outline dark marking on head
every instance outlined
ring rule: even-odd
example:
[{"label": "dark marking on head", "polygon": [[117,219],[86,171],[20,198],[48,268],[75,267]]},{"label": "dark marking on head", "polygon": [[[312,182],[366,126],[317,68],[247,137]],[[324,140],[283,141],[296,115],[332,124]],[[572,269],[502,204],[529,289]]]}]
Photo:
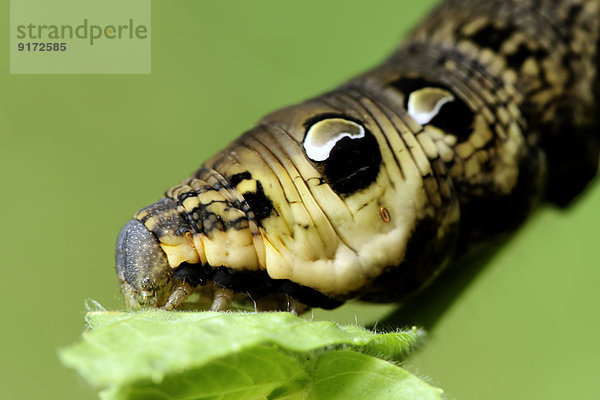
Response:
[{"label": "dark marking on head", "polygon": [[401,91],[405,96],[405,108],[408,109],[408,100],[411,93],[418,90],[429,87],[444,89],[454,95],[454,100],[443,105],[435,116],[431,120],[429,124],[437,127],[449,134],[455,135],[460,143],[467,139],[473,131],[473,123],[475,118],[475,114],[467,104],[448,87],[440,83],[431,81],[421,78],[401,78],[391,83],[391,86]]},{"label": "dark marking on head", "polygon": [[246,192],[242,194],[245,200],[254,214],[256,221],[259,226],[262,226],[262,221],[269,217],[273,213],[278,214],[274,208],[272,201],[265,195],[263,187],[261,182],[257,180],[256,183],[256,192]]},{"label": "dark marking on head", "polygon": [[180,193],[177,197],[177,201],[179,204],[183,204],[184,201],[189,198],[195,197],[199,194],[196,191],[192,190],[182,193]]},{"label": "dark marking on head", "polygon": [[247,171],[239,173],[238,173],[231,176],[229,178],[230,185],[235,188],[239,183],[245,180],[250,180],[252,177],[251,173]]},{"label": "dark marking on head", "polygon": [[225,231],[226,227],[225,224],[221,217],[213,212],[207,209],[208,205],[200,205],[197,206],[187,213],[191,220],[195,221],[199,231],[205,234],[210,237],[213,230]]},{"label": "dark marking on head", "polygon": [[181,236],[192,229],[187,219],[177,209],[177,203],[172,198],[163,198],[139,211],[138,214],[145,214],[145,216],[139,220],[144,224],[151,219],[155,220],[151,229],[152,233],[158,238],[170,235]]}]

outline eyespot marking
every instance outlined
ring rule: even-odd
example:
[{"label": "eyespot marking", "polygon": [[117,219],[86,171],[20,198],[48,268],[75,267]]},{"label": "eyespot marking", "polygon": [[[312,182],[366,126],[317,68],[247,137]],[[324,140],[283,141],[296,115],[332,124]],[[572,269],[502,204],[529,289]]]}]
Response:
[{"label": "eyespot marking", "polygon": [[408,114],[419,124],[424,125],[430,122],[439,113],[442,106],[447,103],[456,100],[453,94],[447,90],[435,87],[427,87],[415,91],[410,94],[407,102]]},{"label": "eyespot marking", "polygon": [[364,138],[365,134],[365,128],[358,123],[346,119],[338,118],[329,118],[317,122],[310,126],[307,132],[303,143],[303,147],[307,155],[311,160],[319,162],[324,161],[328,159],[332,150],[339,141],[344,138],[357,139]]},{"label": "eyespot marking", "polygon": [[306,131],[303,147],[308,158],[320,173],[326,183],[340,196],[347,196],[369,187],[377,178],[382,160],[378,142],[369,129],[358,121],[342,115],[332,114],[325,114],[310,119],[305,123]]},{"label": "eyespot marking", "polygon": [[452,101],[447,101],[439,106],[436,113],[432,114],[430,119],[427,123],[437,127],[447,134],[456,136],[459,143],[467,140],[473,131],[473,125],[475,117],[475,113],[471,109],[460,97],[444,84],[420,78],[413,78],[405,77],[397,80],[391,83],[390,87],[399,91],[405,96],[405,106],[408,113],[408,100],[411,95],[422,90],[429,90],[433,89],[445,91],[454,97]]}]

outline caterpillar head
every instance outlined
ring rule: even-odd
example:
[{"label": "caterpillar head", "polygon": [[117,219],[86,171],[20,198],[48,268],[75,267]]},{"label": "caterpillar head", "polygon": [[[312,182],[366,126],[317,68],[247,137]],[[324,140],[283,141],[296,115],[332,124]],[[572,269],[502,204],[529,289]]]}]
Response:
[{"label": "caterpillar head", "polygon": [[165,304],[171,293],[173,286],[173,274],[165,254],[156,238],[143,223],[136,219],[131,219],[122,229],[118,237],[116,252],[116,266],[118,275],[127,306],[131,308],[137,308],[141,306],[159,307]]},{"label": "caterpillar head", "polygon": [[199,259],[195,248],[189,245],[188,240],[192,229],[178,210],[176,202],[171,199],[164,198],[139,211],[122,229],[118,237],[116,251],[116,267],[122,290],[127,306],[131,308],[148,307],[174,309],[192,290],[192,285],[205,284],[205,279],[200,273],[180,280],[174,268],[185,262],[197,263]]}]

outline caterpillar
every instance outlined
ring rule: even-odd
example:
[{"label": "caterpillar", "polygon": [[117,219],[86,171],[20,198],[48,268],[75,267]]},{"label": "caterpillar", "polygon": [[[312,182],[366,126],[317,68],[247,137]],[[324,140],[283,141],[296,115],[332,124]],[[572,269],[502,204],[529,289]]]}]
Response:
[{"label": "caterpillar", "polygon": [[596,176],[600,147],[600,74],[600,0],[445,0],[436,7],[391,56],[380,65],[322,95],[272,113],[202,165],[192,176],[167,191],[162,199],[140,210],[121,230],[116,245],[116,271],[127,306],[178,309],[194,292],[214,310],[226,310],[232,302],[253,302],[257,309],[301,312],[311,307],[334,308],[353,298],[379,302],[404,302],[474,247],[518,227],[541,200],[565,207]]}]

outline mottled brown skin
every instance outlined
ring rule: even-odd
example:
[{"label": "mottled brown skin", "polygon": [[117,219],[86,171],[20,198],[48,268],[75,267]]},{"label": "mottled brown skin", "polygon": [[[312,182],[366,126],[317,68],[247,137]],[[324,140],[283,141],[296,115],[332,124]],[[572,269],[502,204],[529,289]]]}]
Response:
[{"label": "mottled brown skin", "polygon": [[297,313],[308,307],[332,308],[353,297],[377,301],[402,301],[428,284],[447,264],[477,244],[518,227],[540,199],[564,205],[574,198],[597,173],[600,138],[599,103],[600,0],[521,0],[503,1],[449,0],[440,4],[387,61],[335,90],[301,104],[274,112],[210,160],[187,180],[167,191],[166,198],[141,210],[121,232],[117,250],[117,270],[128,305],[178,308],[193,291],[207,299],[215,310],[225,310],[231,301],[250,299],[258,309],[288,309]]}]

